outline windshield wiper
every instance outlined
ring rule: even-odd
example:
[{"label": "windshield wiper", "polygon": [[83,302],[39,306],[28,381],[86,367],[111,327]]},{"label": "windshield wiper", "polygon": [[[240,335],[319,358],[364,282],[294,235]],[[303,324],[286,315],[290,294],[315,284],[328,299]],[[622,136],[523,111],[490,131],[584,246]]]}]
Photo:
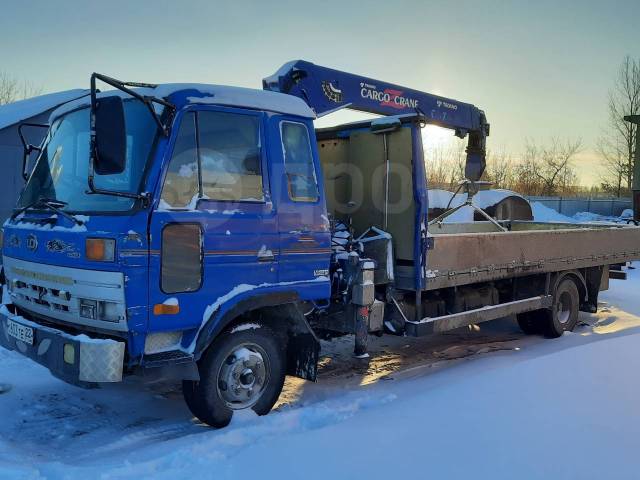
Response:
[{"label": "windshield wiper", "polygon": [[60,209],[69,203],[60,200],[41,197],[35,201],[15,211],[10,217],[12,221],[19,215],[30,209],[37,207],[45,207],[62,216],[70,220],[79,226],[83,225],[83,222],[70,214]]}]

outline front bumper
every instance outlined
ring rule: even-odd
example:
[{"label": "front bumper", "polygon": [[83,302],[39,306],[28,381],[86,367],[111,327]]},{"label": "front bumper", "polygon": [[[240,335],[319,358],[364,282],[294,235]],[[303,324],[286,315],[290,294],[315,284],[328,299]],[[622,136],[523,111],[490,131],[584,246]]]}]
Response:
[{"label": "front bumper", "polygon": [[[33,322],[17,315],[12,314],[3,306],[0,310],[0,346],[10,350],[14,350],[48,368],[53,375],[69,383],[80,386],[89,387],[97,383],[122,382],[125,348],[125,343],[116,340],[91,338],[85,335],[74,336],[59,330]],[[33,329],[33,345],[28,344],[9,335],[7,326],[9,320]],[[67,351],[65,356],[65,347]]]}]

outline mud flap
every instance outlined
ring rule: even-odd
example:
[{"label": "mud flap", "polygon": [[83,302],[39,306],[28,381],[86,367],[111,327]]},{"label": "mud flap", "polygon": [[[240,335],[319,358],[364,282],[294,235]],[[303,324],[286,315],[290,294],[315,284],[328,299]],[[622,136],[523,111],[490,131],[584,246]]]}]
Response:
[{"label": "mud flap", "polygon": [[315,382],[317,378],[317,367],[320,350],[320,344],[312,331],[305,333],[290,334],[287,351],[287,374]]},{"label": "mud flap", "polygon": [[[592,313],[597,313],[598,301],[599,292],[603,289],[608,289],[608,284],[609,266],[599,266],[586,269],[584,285],[586,290],[586,299],[581,299],[580,307],[580,311]],[[602,288],[604,282],[606,287],[607,288]]]},{"label": "mud flap", "polygon": [[287,374],[315,382],[317,378],[317,367],[320,351],[320,343],[301,310],[297,304],[291,303],[265,309],[269,311],[264,313],[273,320],[281,325],[283,324],[279,322],[285,321],[287,325]]}]

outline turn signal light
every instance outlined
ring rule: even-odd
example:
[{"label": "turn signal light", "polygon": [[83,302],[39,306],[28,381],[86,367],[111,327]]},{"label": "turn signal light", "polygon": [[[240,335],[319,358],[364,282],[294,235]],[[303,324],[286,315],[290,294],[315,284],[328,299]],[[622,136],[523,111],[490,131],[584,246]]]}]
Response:
[{"label": "turn signal light", "polygon": [[153,310],[154,315],[173,315],[178,314],[180,310],[178,304],[168,304],[162,303],[164,304],[155,304]]},{"label": "turn signal light", "polygon": [[86,240],[85,247],[86,257],[88,260],[101,261],[114,261],[115,253],[115,239],[88,238]]}]

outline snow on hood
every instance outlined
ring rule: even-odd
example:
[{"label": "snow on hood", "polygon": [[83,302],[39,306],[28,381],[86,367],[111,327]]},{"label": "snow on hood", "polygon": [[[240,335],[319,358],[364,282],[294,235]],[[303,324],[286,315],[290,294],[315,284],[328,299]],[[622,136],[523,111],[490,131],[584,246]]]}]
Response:
[{"label": "snow on hood", "polygon": [[[315,114],[303,100],[294,96],[276,92],[239,87],[204,84],[180,83],[158,85],[154,88],[134,88],[133,90],[143,95],[154,96],[161,98],[166,98],[179,93],[186,95],[186,104],[208,104],[241,107],[287,114],[308,118],[315,118]],[[52,112],[50,121],[68,112],[82,107],[89,106],[91,97],[86,97],[67,104]],[[109,90],[99,93],[97,97],[112,96],[119,96],[123,98],[131,98],[128,94],[119,90]],[[178,104],[179,109],[182,104]]]},{"label": "snow on hood", "polygon": [[0,130],[23,121],[64,104],[72,101],[89,94],[89,90],[83,89],[74,89],[39,96],[15,102],[0,106]]}]

